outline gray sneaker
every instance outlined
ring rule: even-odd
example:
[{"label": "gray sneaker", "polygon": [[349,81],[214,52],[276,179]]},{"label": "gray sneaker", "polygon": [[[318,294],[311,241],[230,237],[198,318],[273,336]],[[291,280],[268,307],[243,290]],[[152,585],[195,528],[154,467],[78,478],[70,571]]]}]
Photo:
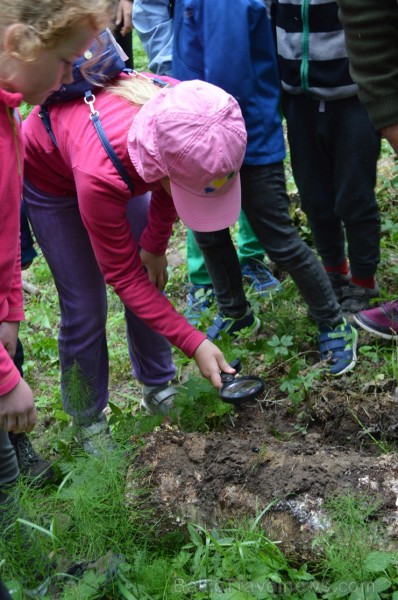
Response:
[{"label": "gray sneaker", "polygon": [[93,423],[89,425],[80,425],[75,423],[76,429],[77,429],[76,438],[78,442],[83,448],[86,453],[93,456],[99,456],[107,452],[111,452],[117,449],[117,446],[112,437],[110,431],[106,417],[102,412]]},{"label": "gray sneaker", "polygon": [[337,301],[340,302],[341,300],[343,288],[349,286],[351,278],[351,274],[345,275],[340,273],[328,272],[327,271],[327,275],[329,279],[336,297]]},{"label": "gray sneaker", "polygon": [[143,396],[141,402],[140,407],[152,415],[158,415],[156,414],[167,415],[173,407],[173,402],[174,398],[178,393],[178,387],[171,385],[170,382],[160,385],[155,387],[143,385]]},{"label": "gray sneaker", "polygon": [[378,284],[372,289],[362,287],[350,282],[349,285],[342,288],[340,303],[344,315],[348,322],[352,320],[354,315],[360,311],[367,310],[378,305],[371,301],[380,297],[380,290]]}]

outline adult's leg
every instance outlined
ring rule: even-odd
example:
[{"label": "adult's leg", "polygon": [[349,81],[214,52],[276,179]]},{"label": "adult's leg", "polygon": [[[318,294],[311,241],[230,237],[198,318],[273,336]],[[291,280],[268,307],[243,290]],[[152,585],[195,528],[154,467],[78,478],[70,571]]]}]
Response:
[{"label": "adult's leg", "polygon": [[29,217],[38,243],[50,267],[58,292],[61,316],[58,342],[61,370],[61,381],[63,404],[65,411],[73,417],[75,421],[83,425],[89,424],[97,419],[107,404],[108,396],[108,354],[106,336],[106,327],[107,305],[105,284],[93,252],[88,235],[81,218],[76,197],[54,197],[39,191],[27,181],[24,190],[24,196]]},{"label": "adult's leg", "polygon": [[[152,330],[140,319],[126,308],[125,313],[127,328],[127,335],[130,357],[133,367],[133,374],[138,380],[147,385],[154,386],[160,385],[170,381],[175,376],[176,372],[172,359],[171,346],[165,338]],[[127,205],[127,214],[130,224],[133,237],[138,241],[147,222],[148,209],[150,200],[150,193],[142,196],[132,198]]]},{"label": "adult's leg", "polygon": [[133,35],[132,31],[123,37],[120,32],[122,25],[121,25],[116,28],[115,33],[115,38],[116,40],[122,48],[127,55],[129,59],[125,61],[126,68],[134,69],[133,45]]},{"label": "adult's leg", "polygon": [[243,165],[241,171],[242,197],[243,207],[256,235],[263,245],[268,255],[278,266],[282,270],[290,274],[307,304],[312,318],[319,324],[333,326],[343,321],[341,310],[336,300],[329,280],[316,256],[300,237],[292,222],[289,212],[289,201],[286,191],[284,172],[282,162],[273,165],[257,166]]}]

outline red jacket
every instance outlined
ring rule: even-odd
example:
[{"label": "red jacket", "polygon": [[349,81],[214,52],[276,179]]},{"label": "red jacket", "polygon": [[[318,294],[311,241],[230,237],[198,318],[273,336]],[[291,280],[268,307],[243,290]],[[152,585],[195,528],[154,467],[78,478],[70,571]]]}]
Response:
[{"label": "red jacket", "polygon": [[[149,280],[140,260],[137,246],[132,237],[126,214],[126,204],[131,198],[131,193],[108,157],[89,117],[90,113],[88,106],[80,99],[54,105],[49,108],[52,129],[58,144],[56,148],[38,115],[38,108],[34,109],[23,125],[26,148],[25,177],[38,189],[54,196],[77,195],[80,212],[100,268],[107,283],[112,286],[126,307],[155,331],[161,334],[190,357],[206,336],[193,328]],[[139,109],[121,98],[103,90],[96,93],[95,107],[99,112],[103,127],[113,148],[134,182],[137,196],[153,189],[150,206],[148,225],[140,239],[141,247],[151,253],[160,255],[165,253],[176,215],[172,198],[157,184],[147,184],[140,178],[129,159],[127,148],[127,136],[133,120]]]},{"label": "red jacket", "polygon": [[[24,319],[20,261],[20,207],[22,187],[23,149],[20,127],[21,119],[19,113],[15,110],[21,101],[21,94],[12,94],[0,89],[0,323],[5,321],[18,322]],[[21,376],[4,347],[0,342],[0,396],[10,392],[17,384]]]}]

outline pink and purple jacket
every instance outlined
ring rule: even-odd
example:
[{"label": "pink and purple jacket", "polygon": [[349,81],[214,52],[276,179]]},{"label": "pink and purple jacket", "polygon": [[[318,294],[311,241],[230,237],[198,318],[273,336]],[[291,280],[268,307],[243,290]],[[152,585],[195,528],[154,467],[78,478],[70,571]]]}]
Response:
[{"label": "pink and purple jacket", "polygon": [[[206,337],[189,324],[149,280],[141,262],[137,245],[132,236],[126,214],[126,204],[131,198],[131,192],[118,173],[105,151],[89,117],[90,113],[88,106],[80,99],[49,106],[52,130],[59,148],[55,146],[38,115],[39,108],[34,109],[24,123],[23,131],[26,149],[25,176],[37,189],[54,197],[54,202],[61,196],[77,196],[83,222],[88,232],[95,255],[105,280],[115,291],[126,307],[155,331],[161,334],[190,357]],[[177,214],[172,199],[158,183],[148,184],[139,177],[129,158],[127,147],[127,138],[130,127],[139,108],[121,98],[103,90],[95,93],[96,98],[95,107],[99,112],[103,127],[112,146],[134,183],[136,196],[152,191],[147,227],[144,231],[139,242],[141,247],[152,254],[161,255],[165,253]]]},{"label": "pink and purple jacket", "polygon": [[[22,188],[23,164],[23,148],[20,129],[21,119],[17,110],[22,98],[20,94],[12,94],[0,88],[0,322],[18,322],[24,319],[20,261],[20,208]],[[4,346],[0,342],[0,397],[13,389],[19,381],[20,375]]]}]

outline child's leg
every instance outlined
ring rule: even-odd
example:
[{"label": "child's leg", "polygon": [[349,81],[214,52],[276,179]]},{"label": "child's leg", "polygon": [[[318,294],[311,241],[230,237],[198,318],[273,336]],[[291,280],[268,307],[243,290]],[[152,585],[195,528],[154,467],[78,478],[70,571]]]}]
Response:
[{"label": "child's leg", "polygon": [[283,96],[283,108],[286,119],[292,169],[295,182],[299,190],[301,205],[307,217],[314,239],[316,247],[321,257],[325,268],[333,268],[343,264],[346,258],[344,233],[341,221],[335,212],[334,199],[333,160],[325,139],[325,113],[320,111],[320,103],[311,99],[304,95],[294,96],[285,92]]},{"label": "child's leg", "polygon": [[237,252],[240,263],[242,264],[251,259],[255,259],[261,261],[264,259],[264,249],[255,234],[245,214],[244,210],[241,210],[238,222],[237,247]]},{"label": "child's leg", "polygon": [[37,241],[51,269],[58,292],[61,315],[59,338],[59,350],[62,378],[62,392],[64,409],[80,423],[89,424],[99,416],[107,403],[108,395],[108,355],[105,329],[106,323],[107,306],[105,284],[94,255],[87,232],[82,222],[76,197],[66,197],[56,198],[40,192],[26,181],[24,193],[27,210]]},{"label": "child's leg", "polygon": [[361,280],[367,288],[366,280],[373,279],[380,259],[380,218],[375,194],[377,162],[380,151],[380,139],[370,123],[366,110],[356,97],[349,99],[328,103],[326,113],[328,130],[327,135],[328,146],[333,149],[334,176],[333,185],[335,192],[335,212],[344,224],[348,247],[348,254],[353,282],[361,286]]},{"label": "child's leg", "polygon": [[198,286],[211,286],[212,284],[210,277],[208,273],[203,255],[196,242],[193,230],[187,229],[187,255],[188,277],[191,284]]},{"label": "child's leg", "polygon": [[235,319],[242,317],[245,313],[248,306],[243,287],[241,270],[237,254],[228,229],[212,232],[195,232],[195,238],[201,251],[202,251],[207,269],[214,287],[217,303],[220,311],[223,316]]},{"label": "child's leg", "polygon": [[340,307],[337,302],[328,278],[320,262],[315,255],[300,237],[292,222],[289,212],[289,201],[286,191],[283,164],[279,163],[274,165],[256,166],[243,165],[241,170],[242,200],[246,214],[258,238],[262,243],[269,257],[277,264],[280,269],[289,273],[295,282],[308,306],[311,317],[320,324],[327,324],[332,326],[342,322],[342,315]]},{"label": "child's leg", "polygon": [[[170,344],[165,338],[152,330],[140,319],[126,309],[125,313],[127,326],[127,335],[130,357],[133,367],[133,374],[140,381],[147,385],[156,386],[170,381],[175,376],[176,370],[173,363]],[[142,231],[146,225],[150,198],[150,193],[146,195],[132,198],[128,204],[127,211],[133,237],[138,241]]]}]

